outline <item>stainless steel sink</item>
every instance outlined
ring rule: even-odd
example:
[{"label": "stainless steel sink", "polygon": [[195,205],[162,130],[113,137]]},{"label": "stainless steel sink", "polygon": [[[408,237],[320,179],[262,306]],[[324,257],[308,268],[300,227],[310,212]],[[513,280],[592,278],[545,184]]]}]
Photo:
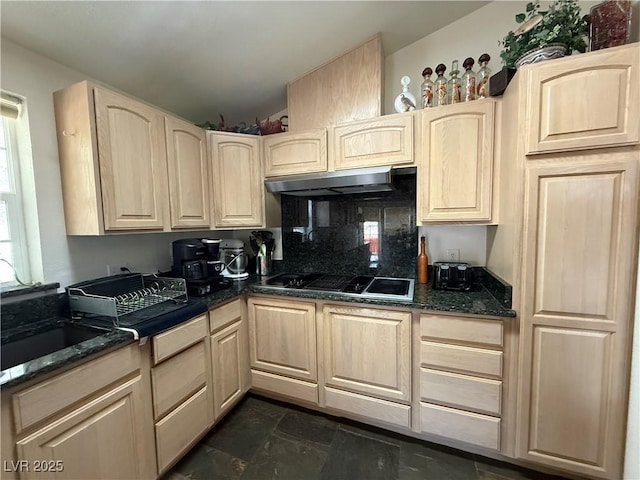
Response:
[{"label": "stainless steel sink", "polygon": [[0,346],[0,370],[4,370],[12,367],[78,344],[106,333],[105,329],[94,329],[89,327],[66,324],[65,325],[57,326],[50,330],[32,335]]}]

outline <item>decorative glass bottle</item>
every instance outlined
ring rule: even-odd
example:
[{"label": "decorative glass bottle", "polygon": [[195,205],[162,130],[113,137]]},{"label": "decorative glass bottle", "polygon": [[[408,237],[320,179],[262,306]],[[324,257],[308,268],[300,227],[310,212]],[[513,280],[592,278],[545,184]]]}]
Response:
[{"label": "decorative glass bottle", "polygon": [[446,70],[446,66],[443,64],[439,64],[436,68],[436,72],[438,76],[435,82],[435,87],[434,106],[446,105],[448,101],[447,86],[447,81],[443,74]]},{"label": "decorative glass bottle", "polygon": [[434,106],[433,98],[434,90],[434,82],[430,78],[433,72],[430,67],[426,67],[422,73],[424,80],[421,85],[421,96],[422,108],[429,108]]},{"label": "decorative glass bottle", "polygon": [[460,103],[462,101],[461,88],[461,81],[459,77],[458,60],[454,60],[452,63],[452,69],[450,73],[451,77],[448,83],[449,103],[452,104]]},{"label": "decorative glass bottle", "polygon": [[490,60],[490,56],[484,52],[479,58],[479,62],[480,68],[477,74],[477,98],[481,99],[489,97],[489,83],[490,79],[491,71],[487,66],[487,64]]},{"label": "decorative glass bottle", "polygon": [[425,236],[420,236],[420,250],[419,254],[417,258],[417,278],[419,284],[426,284],[428,281],[428,257],[426,251],[426,240]]},{"label": "decorative glass bottle", "polygon": [[462,77],[462,98],[464,102],[475,100],[476,96],[476,73],[472,69],[474,62],[473,58],[469,57],[464,60],[463,65],[465,72]]},{"label": "decorative glass bottle", "polygon": [[397,113],[412,111],[416,109],[416,100],[413,94],[408,91],[408,86],[410,83],[410,77],[406,76],[401,77],[402,92],[396,96],[394,103],[394,107]]}]

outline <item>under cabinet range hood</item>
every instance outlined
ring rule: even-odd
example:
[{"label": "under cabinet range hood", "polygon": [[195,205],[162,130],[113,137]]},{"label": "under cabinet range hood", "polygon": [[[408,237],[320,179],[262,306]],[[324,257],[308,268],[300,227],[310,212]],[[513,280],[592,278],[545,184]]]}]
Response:
[{"label": "under cabinet range hood", "polygon": [[305,197],[348,194],[386,192],[393,191],[391,167],[377,167],[347,170],[300,175],[295,175],[265,179],[265,185],[268,192]]}]

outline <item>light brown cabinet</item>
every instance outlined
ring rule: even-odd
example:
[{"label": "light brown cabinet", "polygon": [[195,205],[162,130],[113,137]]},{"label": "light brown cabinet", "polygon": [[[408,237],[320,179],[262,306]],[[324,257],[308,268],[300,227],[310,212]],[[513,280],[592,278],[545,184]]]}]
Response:
[{"label": "light brown cabinet", "polygon": [[235,300],[227,304],[209,311],[211,337],[210,335],[213,378],[214,417],[216,421],[239,401],[250,387],[249,368],[248,334],[244,300]]},{"label": "light brown cabinet", "polygon": [[368,308],[327,305],[323,309],[322,321],[323,341],[322,361],[324,374],[324,394],[326,406],[403,427],[409,427],[410,421],[411,377],[411,312]]},{"label": "light brown cabinet", "polygon": [[158,462],[158,473],[161,474],[174,464],[213,423],[213,394],[208,319],[207,315],[202,315],[152,338],[154,365],[151,371],[153,395],[156,446]]},{"label": "light brown cabinet", "polygon": [[490,99],[424,110],[420,111],[421,123],[421,157],[418,161],[417,215],[420,222],[427,223],[461,222],[468,223],[489,223],[492,219],[494,141],[494,123],[495,101]]},{"label": "light brown cabinet", "polygon": [[318,403],[316,343],[316,308],[314,303],[259,297],[250,297],[248,301],[249,338],[251,374],[253,387],[270,391],[314,403]]},{"label": "light brown cabinet", "polygon": [[51,461],[47,465],[52,467],[56,478],[64,479],[91,478],[108,478],[119,479],[156,477],[156,464],[153,443],[153,420],[149,400],[150,395],[148,357],[142,354],[136,344],[111,353],[13,394],[11,400],[15,421],[17,459],[29,462],[29,471],[20,472],[20,479],[51,478],[53,474],[34,471],[35,462]]},{"label": "light brown cabinet", "polygon": [[260,138],[256,136],[231,133],[207,132],[211,157],[211,182],[213,193],[213,228],[247,228],[264,226],[265,222],[264,187],[262,181],[262,174],[260,150]]},{"label": "light brown cabinet", "polygon": [[586,475],[609,478],[621,478],[626,404],[629,388],[629,354],[635,269],[638,240],[638,202],[640,174],[640,151],[636,146],[550,159],[543,162],[528,162],[526,170],[522,302],[521,349],[517,454],[520,458]]},{"label": "light brown cabinet", "polygon": [[410,165],[414,163],[414,121],[415,115],[410,113],[402,113],[338,125],[333,129],[332,146],[333,169],[337,170],[366,167],[400,165]]},{"label": "light brown cabinet", "polygon": [[640,221],[638,217],[640,150],[638,143],[638,67],[640,44],[633,44],[523,67],[517,74],[502,98],[503,127],[500,149],[500,224],[491,232],[487,266],[513,285],[514,308],[518,313],[516,341],[510,343],[519,360],[504,366],[513,379],[508,386],[515,405],[504,448],[507,455],[576,475],[615,480],[622,477],[627,403],[630,379],[631,335]]},{"label": "light brown cabinet", "polygon": [[211,223],[210,214],[209,160],[207,154],[205,130],[177,118],[165,116],[165,128],[168,172],[171,225],[172,229],[185,228],[199,228],[208,229]]},{"label": "light brown cabinet", "polygon": [[640,54],[638,44],[592,52],[587,56],[571,56],[557,61],[525,66],[521,74],[527,76],[530,87],[530,100],[527,105],[528,128],[523,131],[526,137],[526,153],[531,154],[574,150],[640,143],[640,91],[637,86],[640,75]]},{"label": "light brown cabinet", "polygon": [[54,99],[67,235],[96,235],[117,231],[162,231],[165,225],[167,181],[165,142],[162,113],[154,108],[88,82],[80,82],[54,94]]},{"label": "light brown cabinet", "polygon": [[262,137],[264,169],[264,177],[321,172],[327,171],[327,129],[316,129],[297,132],[289,132]]},{"label": "light brown cabinet", "polygon": [[420,318],[419,347],[415,373],[419,386],[419,427],[421,432],[494,450],[500,450],[500,437],[502,406],[503,320],[440,316],[423,314]]}]

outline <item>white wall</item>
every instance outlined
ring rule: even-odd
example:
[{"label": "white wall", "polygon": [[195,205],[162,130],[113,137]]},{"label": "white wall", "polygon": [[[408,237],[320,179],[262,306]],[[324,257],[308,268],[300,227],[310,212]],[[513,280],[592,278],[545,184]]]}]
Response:
[{"label": "white wall", "polygon": [[234,232],[191,232],[180,234],[147,234],[100,237],[67,237],[65,231],[59,166],[52,96],[53,92],[74,83],[89,78],[79,72],[74,71],[2,38],[1,46],[1,71],[0,84],[2,88],[26,98],[32,150],[42,263],[44,282],[60,282],[62,287],[79,281],[106,275],[106,266],[125,263],[133,271],[154,271],[170,267],[169,246],[171,241],[178,238],[207,236],[232,238]]},{"label": "white wall", "polygon": [[[430,264],[439,261],[448,261],[447,252],[448,249],[458,249],[460,254],[459,257],[460,261],[469,263],[475,266],[482,266],[486,265],[486,226],[466,225],[454,225],[450,226],[422,226],[418,228],[418,236],[426,236],[427,252]],[[420,244],[418,241],[418,249]]]}]

